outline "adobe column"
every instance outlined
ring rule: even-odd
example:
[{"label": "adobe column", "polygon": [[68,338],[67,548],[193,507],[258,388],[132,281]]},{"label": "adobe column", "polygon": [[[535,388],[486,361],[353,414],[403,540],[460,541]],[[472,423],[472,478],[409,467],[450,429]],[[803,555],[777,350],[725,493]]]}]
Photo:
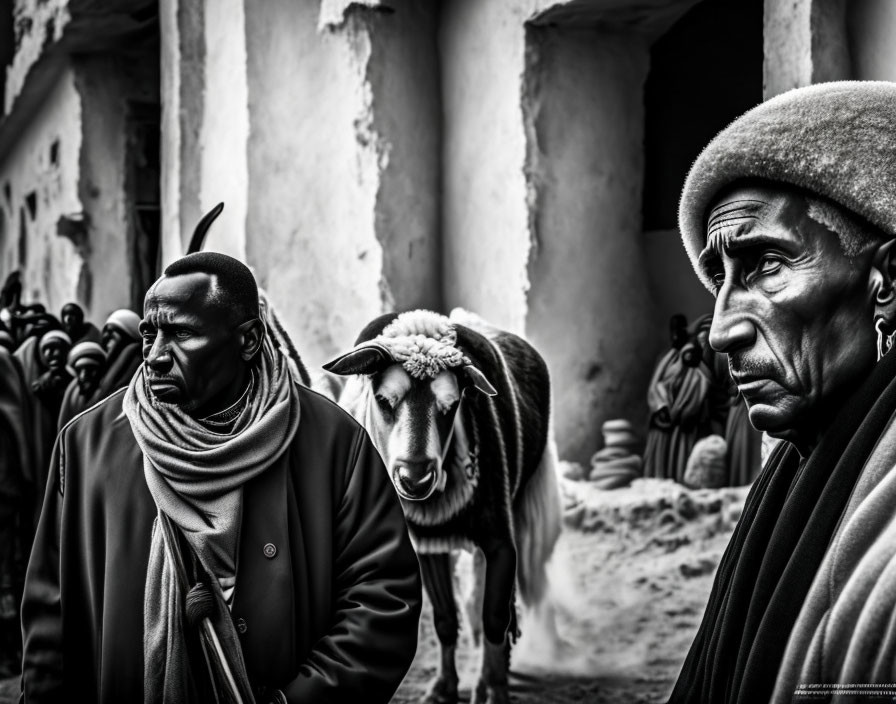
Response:
[{"label": "adobe column", "polygon": [[245,1],[249,133],[246,257],[277,307],[308,365],[314,368],[351,344],[366,322],[388,310],[439,306],[438,234],[439,134],[438,70],[435,43],[436,4],[401,1],[384,6],[349,2],[297,3],[292,0],[271,0],[261,3]]},{"label": "adobe column", "polygon": [[847,38],[844,0],[764,0],[764,47],[763,94],[766,99],[791,89],[821,82],[850,79],[851,75],[851,63]]}]

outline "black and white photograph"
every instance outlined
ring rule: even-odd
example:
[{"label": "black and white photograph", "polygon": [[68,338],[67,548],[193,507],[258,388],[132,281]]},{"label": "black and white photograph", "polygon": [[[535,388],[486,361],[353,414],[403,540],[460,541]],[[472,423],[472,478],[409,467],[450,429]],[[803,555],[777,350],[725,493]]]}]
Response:
[{"label": "black and white photograph", "polygon": [[896,319],[896,0],[0,0],[0,704],[794,704],[896,701]]}]

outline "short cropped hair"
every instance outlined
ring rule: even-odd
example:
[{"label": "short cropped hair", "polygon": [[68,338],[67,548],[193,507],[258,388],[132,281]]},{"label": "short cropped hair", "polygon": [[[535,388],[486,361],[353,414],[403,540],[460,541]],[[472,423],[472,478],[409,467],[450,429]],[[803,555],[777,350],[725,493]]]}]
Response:
[{"label": "short cropped hair", "polygon": [[880,244],[887,238],[883,233],[835,202],[808,194],[806,198],[807,206],[806,215],[814,221],[825,226],[837,235],[841,249],[846,257],[853,258],[865,252],[869,247]]},{"label": "short cropped hair", "polygon": [[249,268],[233,257],[221,253],[204,251],[188,255],[170,264],[163,272],[165,276],[175,276],[196,273],[204,273],[214,278],[215,289],[212,293],[213,301],[227,305],[232,311],[232,318],[235,324],[241,324],[259,316],[259,299],[257,283]]}]

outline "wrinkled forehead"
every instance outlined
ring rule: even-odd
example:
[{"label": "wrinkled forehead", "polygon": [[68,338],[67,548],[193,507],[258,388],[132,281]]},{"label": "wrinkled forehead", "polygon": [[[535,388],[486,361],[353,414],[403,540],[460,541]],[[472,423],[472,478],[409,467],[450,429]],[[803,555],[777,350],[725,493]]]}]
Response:
[{"label": "wrinkled forehead", "polygon": [[706,222],[706,244],[700,255],[700,261],[721,256],[722,252],[761,231],[767,236],[797,239],[802,237],[799,225],[806,212],[806,199],[802,193],[771,186],[751,186],[732,187],[718,196],[710,207]]}]

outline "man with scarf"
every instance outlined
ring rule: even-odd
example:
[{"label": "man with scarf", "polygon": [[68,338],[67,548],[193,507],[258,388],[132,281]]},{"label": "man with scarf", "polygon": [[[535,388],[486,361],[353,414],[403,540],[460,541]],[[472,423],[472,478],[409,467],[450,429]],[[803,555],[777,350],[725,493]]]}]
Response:
[{"label": "man with scarf", "polygon": [[421,596],[418,566],[388,474],[364,430],[337,406],[294,382],[282,352],[271,344],[255,280],[244,265],[225,255],[203,252],[175,261],[147,293],[141,327],[144,363],[127,387],[75,418],[60,433],[26,582],[22,611],[24,637],[23,700],[30,703],[66,701],[174,703],[209,702],[388,702],[414,658]]},{"label": "man with scarf", "polygon": [[867,701],[893,696],[896,673],[896,383],[896,257],[893,245],[896,234],[896,84],[879,82],[833,82],[790,91],[752,109],[721,132],[696,160],[685,184],[679,214],[682,238],[696,273],[717,299],[709,339],[713,349],[727,354],[732,377],[747,404],[751,424],[780,440],[757,478],[716,575],[705,616],[670,699],[674,702]]}]

